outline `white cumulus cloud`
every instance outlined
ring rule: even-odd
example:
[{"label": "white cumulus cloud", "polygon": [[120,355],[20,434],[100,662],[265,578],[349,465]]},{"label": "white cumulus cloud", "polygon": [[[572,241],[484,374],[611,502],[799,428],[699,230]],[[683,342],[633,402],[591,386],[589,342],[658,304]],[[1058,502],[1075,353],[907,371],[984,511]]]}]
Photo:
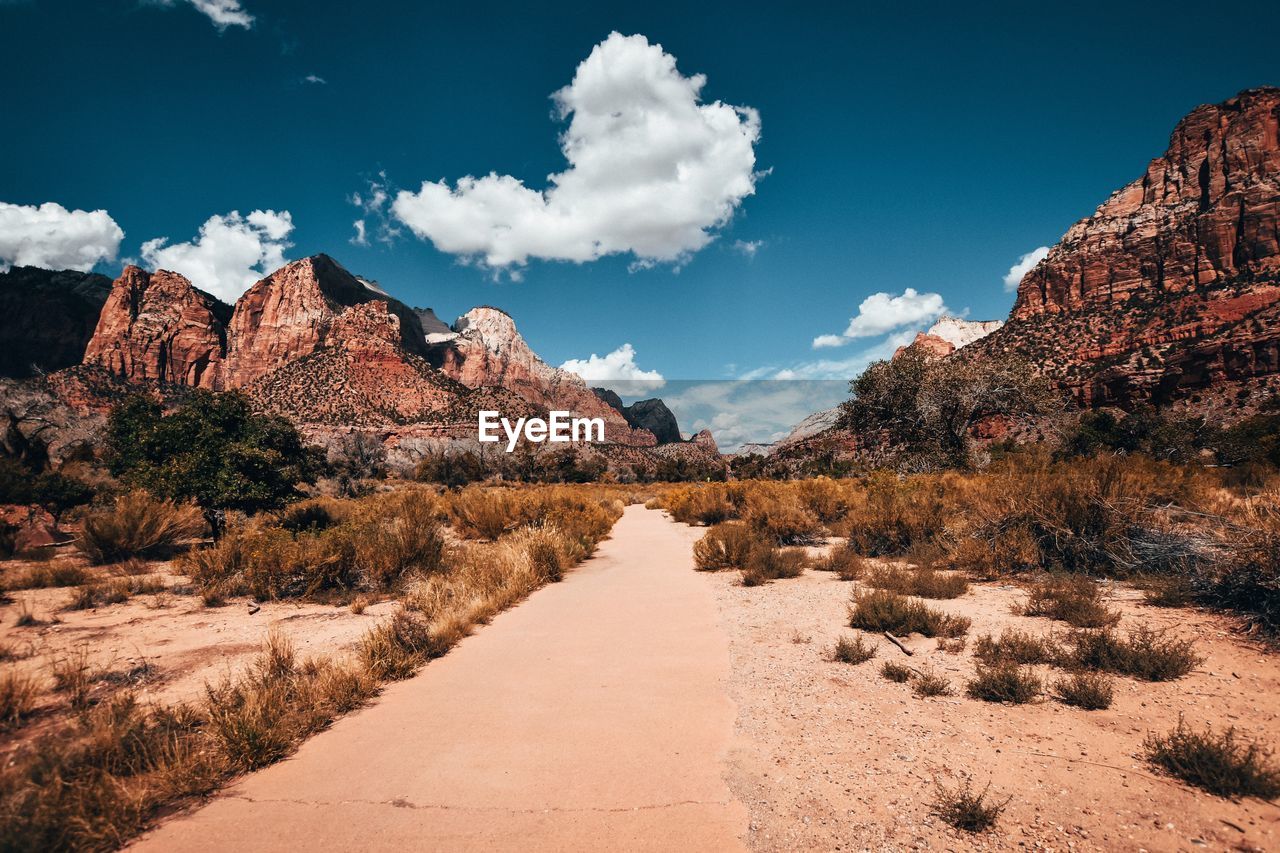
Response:
[{"label": "white cumulus cloud", "polygon": [[1041,246],[1021,256],[1018,261],[1009,270],[1003,278],[1005,292],[1011,292],[1017,290],[1022,278],[1042,260],[1048,255],[1051,247]]},{"label": "white cumulus cloud", "polygon": [[560,368],[578,375],[591,386],[611,388],[621,394],[631,394],[642,393],[662,387],[666,380],[657,370],[643,370],[635,363],[636,353],[630,342],[623,345],[603,356],[592,353],[588,359],[571,359],[564,362]]},{"label": "white cumulus cloud", "polygon": [[169,245],[168,238],[162,237],[146,241],[141,249],[144,262],[153,269],[165,269],[181,273],[196,286],[227,302],[233,302],[252,284],[286,263],[284,253],[292,244],[286,240],[294,227],[289,211],[255,210],[244,217],[237,211],[210,217],[200,228],[196,240]]},{"label": "white cumulus cloud", "polygon": [[699,102],[705,75],[684,76],[677,70],[675,58],[642,35],[623,36],[614,31],[578,67],[571,83],[552,96],[560,119],[572,119],[559,141],[569,168],[548,177],[546,189],[533,189],[510,175],[467,176],[455,181],[424,182],[418,192],[400,191],[391,205],[392,214],[421,238],[431,240],[439,250],[499,268],[524,265],[531,258],[584,262],[608,255],[631,253],[640,267],[660,262],[680,262],[712,241],[712,231],[729,220],[742,200],[753,193],[757,179],[754,145],[760,137],[760,116],[754,108]]},{"label": "white cumulus cloud", "polygon": [[906,288],[901,295],[895,296],[885,292],[874,293],[863,300],[844,333],[840,335],[824,334],[815,338],[812,345],[815,349],[842,346],[858,338],[872,337],[884,334],[906,326],[919,325],[934,320],[947,311],[942,295],[935,293],[919,293],[913,288]]},{"label": "white cumulus cloud", "polygon": [[0,203],[0,271],[6,271],[13,265],[33,266],[54,269],[91,270],[99,261],[111,261],[116,258],[124,232],[106,211],[69,210],[58,203],[47,202],[38,206]]}]

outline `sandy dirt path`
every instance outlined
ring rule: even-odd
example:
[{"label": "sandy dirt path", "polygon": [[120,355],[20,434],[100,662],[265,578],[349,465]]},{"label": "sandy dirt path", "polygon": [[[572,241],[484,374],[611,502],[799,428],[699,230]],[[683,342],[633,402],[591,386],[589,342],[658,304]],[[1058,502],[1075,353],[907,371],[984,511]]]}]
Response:
[{"label": "sandy dirt path", "polygon": [[631,505],[594,557],[557,584],[539,591],[408,681],[392,685],[374,705],[343,719],[305,744],[294,757],[242,780],[199,810],[168,822],[134,846],[140,850],[691,850],[741,850],[748,812],[730,793],[722,775],[736,711],[728,696],[729,651],[712,592],[692,568],[691,544],[703,532],[672,523],[659,512]]}]

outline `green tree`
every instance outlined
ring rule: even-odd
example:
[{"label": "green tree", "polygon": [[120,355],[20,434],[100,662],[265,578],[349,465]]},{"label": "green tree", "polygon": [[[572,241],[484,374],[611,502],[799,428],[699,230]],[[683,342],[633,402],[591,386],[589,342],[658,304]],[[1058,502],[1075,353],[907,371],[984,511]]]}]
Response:
[{"label": "green tree", "polygon": [[129,484],[170,499],[195,501],[207,520],[216,539],[223,532],[226,511],[236,510],[248,513],[279,508],[301,496],[296,487],[299,482],[313,482],[319,461],[317,453],[304,447],[301,436],[288,420],[255,412],[249,399],[239,392],[216,393],[197,390],[171,413],[165,414],[158,402],[146,396],[132,396],[112,410],[106,430],[106,446],[111,472]]}]

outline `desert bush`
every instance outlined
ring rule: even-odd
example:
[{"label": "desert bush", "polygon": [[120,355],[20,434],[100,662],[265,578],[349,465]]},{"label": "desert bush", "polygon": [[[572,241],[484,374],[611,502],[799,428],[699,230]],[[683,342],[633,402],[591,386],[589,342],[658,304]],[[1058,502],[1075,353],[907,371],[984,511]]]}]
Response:
[{"label": "desert bush", "polygon": [[1266,527],[1247,536],[1237,535],[1237,542],[1229,549],[1215,568],[1201,596],[1206,603],[1243,614],[1254,629],[1273,638],[1280,637],[1280,518],[1273,513],[1259,520]]},{"label": "desert bush", "polygon": [[904,683],[910,680],[913,674],[912,670],[907,666],[891,661],[885,661],[880,668],[880,674],[888,680],[898,683]]},{"label": "desert bush", "polygon": [[866,564],[862,557],[846,545],[837,545],[813,564],[812,568],[817,571],[834,572],[840,580],[849,581],[858,580],[865,572]]},{"label": "desert bush", "polygon": [[1184,607],[1194,604],[1200,596],[1201,590],[1195,578],[1187,575],[1153,575],[1137,579],[1134,584],[1142,591],[1144,599],[1148,604],[1159,607]]},{"label": "desert bush", "polygon": [[1266,755],[1259,744],[1240,740],[1233,727],[1218,735],[1208,728],[1203,732],[1193,731],[1180,719],[1176,728],[1165,736],[1150,735],[1143,744],[1144,755],[1151,763],[1190,784],[1222,797],[1251,796],[1266,800],[1273,800],[1280,796],[1280,769]]},{"label": "desert bush", "polygon": [[714,525],[739,516],[740,507],[735,498],[740,499],[741,489],[722,483],[691,486],[673,490],[663,497],[664,504],[675,520],[692,525]]},{"label": "desert bush", "polygon": [[695,543],[693,551],[697,569],[704,571],[718,571],[728,569],[741,569],[745,567],[751,552],[758,542],[750,529],[742,522],[732,521],[714,524],[702,538]]},{"label": "desert bush", "polygon": [[113,604],[123,603],[136,595],[153,594],[166,590],[166,585],[161,577],[154,576],[132,576],[112,579],[101,583],[89,583],[75,589],[70,600],[66,606],[67,610],[85,610]]},{"label": "desert bush", "polygon": [[933,609],[918,599],[910,598],[888,590],[875,590],[857,595],[850,610],[850,627],[873,631],[887,631],[897,634],[919,633],[927,637],[959,637],[968,631],[970,619],[949,614]]},{"label": "desert bush", "polygon": [[1062,657],[1063,651],[1057,642],[1051,637],[1039,637],[1014,629],[1005,629],[997,640],[988,634],[978,638],[975,643],[974,656],[987,665],[1010,664],[1051,664],[1056,662]]},{"label": "desert bush", "polygon": [[52,561],[42,564],[38,564],[5,582],[5,589],[14,590],[63,587],[74,587],[86,582],[90,577],[89,572],[74,563],[63,561]]},{"label": "desert bush", "polygon": [[831,661],[849,664],[860,664],[873,658],[876,654],[876,648],[866,643],[862,635],[858,635],[852,639],[845,637],[840,637],[833,648],[831,654]]},{"label": "desert bush", "polygon": [[949,638],[941,637],[936,640],[936,647],[941,651],[951,654],[959,654],[963,652],[967,645],[966,639],[963,637]]},{"label": "desert bush", "polygon": [[157,499],[143,491],[133,491],[118,497],[112,508],[86,513],[83,523],[83,531],[77,547],[95,564],[113,563],[135,556],[154,556],[199,533],[205,528],[200,512],[194,507]]},{"label": "desert bush", "polygon": [[986,800],[988,790],[974,793],[968,781],[960,788],[952,792],[937,782],[933,810],[936,815],[952,826],[963,831],[974,833],[986,831],[994,827],[1009,800],[1002,803],[996,803]]},{"label": "desert bush", "polygon": [[935,478],[914,478],[902,480],[887,474],[878,474],[868,480],[865,502],[850,514],[849,545],[865,556],[881,556],[902,554],[916,544],[934,542],[945,531],[947,512],[943,491]]},{"label": "desert bush", "polygon": [[822,527],[816,516],[801,503],[796,495],[785,492],[768,493],[748,493],[746,521],[754,533],[763,540],[780,545],[794,545],[810,543],[818,540]]},{"label": "desert bush", "polygon": [[1194,642],[1166,636],[1142,625],[1130,631],[1126,637],[1120,637],[1113,629],[1095,632],[1079,631],[1067,638],[1072,648],[1066,659],[1070,665],[1130,676],[1153,682],[1175,680],[1189,673],[1203,662],[1203,658],[1195,652]]},{"label": "desert bush", "polygon": [[752,550],[742,571],[742,585],[747,586],[760,586],[773,580],[797,577],[803,573],[807,560],[805,553],[799,549],[778,548],[766,545],[759,545]]},{"label": "desert bush", "polygon": [[912,689],[916,696],[924,698],[953,695],[950,680],[931,670],[926,670],[918,675],[912,682]]},{"label": "desert bush", "polygon": [[279,513],[279,525],[290,532],[314,532],[330,528],[345,518],[349,511],[349,506],[343,502],[331,498],[321,497],[303,501],[290,505]]},{"label": "desert bush", "polygon": [[867,584],[876,588],[890,590],[902,594],[934,599],[954,599],[968,591],[968,582],[962,575],[939,572],[931,568],[911,568],[897,565],[883,564],[872,569],[866,579]]},{"label": "desert bush", "polygon": [[991,666],[979,665],[974,676],[967,684],[967,694],[972,698],[990,702],[998,702],[1014,704],[1024,704],[1037,698],[1043,691],[1043,684],[1037,676],[1015,664],[1002,663]]},{"label": "desert bush", "polygon": [[0,730],[9,729],[21,725],[34,711],[40,690],[38,682],[30,675],[8,666],[0,675]]},{"label": "desert bush", "polygon": [[1093,672],[1077,672],[1057,681],[1054,686],[1054,696],[1065,704],[1088,710],[1101,710],[1111,707],[1114,695],[1114,687],[1111,679],[1099,673]]},{"label": "desert bush", "polygon": [[1066,622],[1078,628],[1096,628],[1114,624],[1119,618],[1119,614],[1107,608],[1103,602],[1102,590],[1096,583],[1086,577],[1068,575],[1052,575],[1032,585],[1027,602],[1017,612],[1027,616],[1039,616]]},{"label": "desert bush", "polygon": [[830,524],[844,517],[848,512],[852,504],[847,486],[828,477],[821,476],[796,482],[793,486],[802,505],[822,524]]},{"label": "desert bush", "polygon": [[90,660],[89,652],[86,646],[81,646],[52,662],[50,669],[54,690],[67,695],[69,703],[73,709],[82,710],[89,705],[91,692],[96,680],[96,674]]}]

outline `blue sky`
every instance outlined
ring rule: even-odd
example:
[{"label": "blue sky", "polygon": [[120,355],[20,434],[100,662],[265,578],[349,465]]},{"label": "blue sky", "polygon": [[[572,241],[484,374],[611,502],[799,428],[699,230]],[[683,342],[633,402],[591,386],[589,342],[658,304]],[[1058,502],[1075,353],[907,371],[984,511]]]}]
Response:
[{"label": "blue sky", "polygon": [[[785,7],[774,3],[515,4],[325,3],[272,0],[0,0],[0,72],[5,118],[0,136],[0,197],[12,218],[0,218],[0,262],[6,261],[4,227],[51,201],[71,211],[103,211],[124,235],[103,272],[116,273],[125,258],[189,264],[234,289],[237,272],[323,251],[412,304],[434,307],[447,320],[479,303],[508,309],[535,350],[555,364],[632,346],[632,364],[672,380],[785,375],[845,378],[926,320],[886,329],[873,321],[841,346],[815,350],[814,338],[844,333],[864,300],[879,292],[912,301],[879,306],[911,318],[945,308],[980,319],[1004,317],[1013,299],[1001,280],[1021,255],[1049,244],[1162,152],[1173,124],[1197,104],[1225,99],[1244,87],[1280,83],[1274,48],[1280,5],[1253,3],[1224,13],[1198,5],[1071,4],[1055,11],[1026,4]],[[706,197],[674,198],[664,183],[638,186],[609,130],[587,126],[591,109],[607,124],[611,98],[650,81],[664,54],[676,62],[655,97],[680,99],[681,80],[705,74],[699,102],[679,106],[673,140],[641,146],[645,167],[661,166],[662,148],[693,151]],[[575,85],[564,118],[550,96],[573,83],[580,64],[614,31],[647,40],[605,57],[601,86]],[[69,222],[54,257],[90,257],[111,226],[84,218]],[[570,170],[559,139],[581,116],[582,163],[557,202],[543,197],[548,175]],[[456,180],[490,173],[515,179],[494,190],[498,212]],[[216,215],[226,255],[191,251],[200,226]],[[637,234],[619,197],[660,212]],[[351,203],[370,201],[372,183],[389,190],[389,202],[370,210]],[[524,256],[511,260],[493,236],[515,234]],[[533,212],[514,228],[505,206]],[[365,221],[366,245],[352,243],[357,219]],[[421,184],[444,180],[447,186],[428,199]],[[587,168],[592,151],[617,159]],[[697,140],[702,118],[721,127]],[[422,203],[392,207],[399,191]],[[696,112],[720,101],[728,113]]]}]

